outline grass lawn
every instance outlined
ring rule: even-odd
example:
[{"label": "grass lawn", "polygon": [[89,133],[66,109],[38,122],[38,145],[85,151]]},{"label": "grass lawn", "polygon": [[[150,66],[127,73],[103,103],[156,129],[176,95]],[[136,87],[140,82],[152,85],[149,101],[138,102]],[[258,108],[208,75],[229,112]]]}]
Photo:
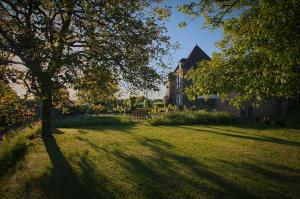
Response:
[{"label": "grass lawn", "polygon": [[300,130],[292,129],[258,129],[247,127],[211,126],[150,126],[146,124],[138,124],[129,126],[113,126],[74,128],[60,128],[54,135],[54,139],[43,140],[39,138],[33,139],[23,161],[19,162],[15,169],[0,178],[0,197],[5,199],[14,198],[173,198],[300,198]]}]

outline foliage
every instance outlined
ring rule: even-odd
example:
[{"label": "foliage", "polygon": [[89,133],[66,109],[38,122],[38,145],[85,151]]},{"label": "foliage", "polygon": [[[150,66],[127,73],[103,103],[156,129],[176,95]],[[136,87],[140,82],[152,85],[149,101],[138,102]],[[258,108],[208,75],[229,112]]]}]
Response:
[{"label": "foliage", "polygon": [[179,111],[178,106],[170,104],[167,106],[166,112],[175,112]]},{"label": "foliage", "polygon": [[22,124],[26,122],[27,121],[32,119],[34,115],[34,112],[29,109],[22,101],[15,91],[6,83],[4,81],[0,81],[0,126],[3,126],[7,128],[14,125],[18,124]]},{"label": "foliage", "polygon": [[38,134],[39,134],[41,129],[40,124],[36,124],[32,127],[28,127],[24,129],[20,130],[17,131],[10,134],[6,135],[2,138],[2,142],[0,142],[0,176],[6,172],[8,170],[14,168],[15,164],[25,155],[27,148],[29,145],[29,139],[31,139],[37,135]]},{"label": "foliage", "polygon": [[145,104],[145,97],[143,96],[129,96],[129,98],[128,99],[124,99],[123,102],[124,107],[126,110],[126,112],[130,112],[138,108],[143,108]]},{"label": "foliage", "polygon": [[174,112],[163,114],[157,116],[153,116],[148,122],[152,125],[176,125],[195,124],[231,124],[236,122],[236,117],[233,116],[228,113],[222,112],[209,112],[203,111],[197,112],[188,111],[184,112]]},{"label": "foliage", "polygon": [[70,112],[71,107],[74,107],[75,104],[74,103],[70,98],[68,89],[63,87],[61,87],[54,93],[53,100],[53,105],[54,109],[59,111],[61,115],[62,114],[69,114]]},{"label": "foliage", "polygon": [[151,115],[152,114],[156,114],[164,112],[165,110],[163,106],[160,105],[162,104],[157,105],[159,104],[154,104],[152,108],[150,110]]},{"label": "foliage", "polygon": [[57,128],[68,128],[86,126],[93,126],[112,125],[126,125],[130,124],[130,120],[129,119],[127,116],[98,116],[85,115],[81,116],[71,117],[66,119],[58,120],[54,122],[54,126]]},{"label": "foliage", "polygon": [[224,34],[224,38],[217,43],[221,53],[214,53],[211,61],[206,61],[199,63],[200,67],[191,71],[186,77],[194,82],[186,91],[189,97],[194,98],[200,95],[218,94],[221,98],[229,100],[233,105],[240,106],[243,102],[248,101],[257,107],[272,97],[278,97],[287,99],[299,97],[300,91],[300,72],[299,68],[300,62],[300,28],[299,23],[300,1],[288,0],[279,0],[275,3],[271,0],[261,0],[247,1],[241,0],[223,1],[209,0],[196,3],[195,2],[181,6],[178,10],[197,18],[200,14],[206,18],[206,24],[213,28],[222,27]]},{"label": "foliage", "polygon": [[117,104],[117,105],[115,109],[116,112],[121,113],[126,113],[126,108],[124,108],[124,106]]},{"label": "foliage", "polygon": [[1,56],[0,64],[5,66],[5,77],[13,77],[9,68],[13,68],[20,73],[16,80],[26,86],[29,92],[33,93],[41,99],[43,104],[42,119],[43,133],[49,133],[51,129],[52,98],[55,92],[63,86],[70,86],[75,84],[85,75],[93,71],[111,71],[117,79],[127,83],[128,87],[157,89],[161,76],[154,67],[150,67],[150,61],[153,66],[160,66],[165,68],[163,57],[167,54],[170,47],[169,38],[165,34],[166,30],[159,22],[158,16],[152,10],[152,4],[160,0],[133,0],[125,1],[121,0],[107,1],[88,0],[82,1],[26,1],[0,0],[0,53],[9,56]]},{"label": "foliage", "polygon": [[115,100],[116,98],[116,94],[119,90],[118,87],[118,83],[112,72],[107,69],[103,68],[100,69],[86,72],[75,85],[75,89],[78,90],[77,96],[79,99],[81,104],[86,103],[92,104],[96,106],[97,105],[103,104],[106,102],[110,102]]}]

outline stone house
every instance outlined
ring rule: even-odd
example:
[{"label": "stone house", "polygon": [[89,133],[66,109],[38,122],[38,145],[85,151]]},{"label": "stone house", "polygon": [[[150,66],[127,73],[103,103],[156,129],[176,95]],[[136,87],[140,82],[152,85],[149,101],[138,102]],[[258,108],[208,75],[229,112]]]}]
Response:
[{"label": "stone house", "polygon": [[166,88],[166,96],[169,100],[169,104],[180,106],[178,107],[197,108],[216,108],[218,96],[213,95],[207,100],[204,100],[204,98],[200,96],[194,101],[189,100],[187,96],[184,92],[184,89],[191,83],[184,78],[185,74],[193,67],[198,67],[197,64],[199,61],[206,60],[210,60],[210,58],[197,44],[191,52],[187,58],[182,58],[179,62],[177,66],[174,71],[169,73],[167,81],[165,82]]},{"label": "stone house", "polygon": [[221,111],[229,112],[235,115],[249,118],[254,119],[261,119],[264,117],[277,118],[277,117],[291,113],[296,106],[299,110],[299,104],[294,104],[286,100],[281,99],[277,98],[273,98],[268,101],[259,108],[253,108],[249,103],[245,103],[241,109],[238,109],[232,106],[226,101],[221,101],[217,95],[211,95],[207,101],[201,95],[194,101],[189,100],[187,96],[184,92],[184,89],[192,82],[190,82],[184,78],[185,74],[193,67],[200,67],[196,64],[202,60],[210,60],[210,58],[197,44],[191,52],[187,58],[182,58],[179,62],[177,66],[174,71],[169,73],[167,81],[165,82],[166,88],[166,96],[168,99],[170,104],[179,106],[181,108],[209,109],[213,109]]}]

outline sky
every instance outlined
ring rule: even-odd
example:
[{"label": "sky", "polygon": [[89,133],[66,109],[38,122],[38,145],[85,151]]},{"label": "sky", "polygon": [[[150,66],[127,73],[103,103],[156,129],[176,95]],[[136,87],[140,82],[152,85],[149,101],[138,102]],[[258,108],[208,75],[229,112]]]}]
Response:
[{"label": "sky", "polygon": [[[190,2],[187,0],[182,1],[178,0],[166,0],[165,4],[172,7],[172,14],[170,18],[165,22],[166,27],[168,31],[167,35],[170,36],[173,43],[177,42],[180,44],[180,48],[174,53],[172,55],[171,59],[172,59],[170,67],[173,71],[175,69],[180,59],[187,57],[196,44],[208,55],[211,56],[212,52],[218,50],[215,46],[215,42],[219,41],[222,37],[222,31],[219,29],[213,32],[208,29],[203,29],[202,26],[204,22],[203,18],[199,18],[195,21],[191,21],[189,17],[183,14],[176,11],[176,6],[184,4]],[[160,92],[152,93],[150,97],[155,98],[162,98],[165,94],[165,88],[162,84],[160,87]],[[187,26],[183,29],[179,28],[178,25],[181,21],[188,21]]]}]

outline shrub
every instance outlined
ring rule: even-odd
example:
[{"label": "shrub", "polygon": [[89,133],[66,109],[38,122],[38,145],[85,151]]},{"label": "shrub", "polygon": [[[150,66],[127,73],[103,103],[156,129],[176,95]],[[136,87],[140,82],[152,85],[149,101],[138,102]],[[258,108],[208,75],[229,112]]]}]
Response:
[{"label": "shrub", "polygon": [[54,122],[54,126],[57,128],[69,128],[73,127],[90,126],[109,125],[123,125],[128,124],[130,123],[130,119],[126,116],[100,116],[82,115],[84,116],[69,117],[71,118],[56,121]]},{"label": "shrub", "polygon": [[26,150],[29,145],[29,140],[31,139],[39,133],[41,128],[39,124],[34,125],[36,126],[26,128],[15,132],[13,132],[7,135],[3,136],[2,141],[0,144],[0,176],[5,172],[11,168],[13,168],[16,163],[17,162],[25,156]]},{"label": "shrub", "polygon": [[151,114],[157,114],[163,112],[164,112],[164,110],[163,106],[160,106],[156,104],[154,104],[152,108],[149,110]]},{"label": "shrub", "polygon": [[206,124],[226,124],[235,123],[236,121],[236,117],[228,113],[224,112],[209,112],[205,111],[203,112],[197,112],[194,114],[197,119],[195,119],[201,123]]},{"label": "shrub", "polygon": [[25,101],[20,99],[20,98],[14,90],[10,87],[8,83],[1,81],[0,82],[0,94],[1,92],[0,99],[0,126],[4,127],[4,131],[5,131],[13,126],[21,125],[24,124],[29,121],[33,120],[34,114],[34,113],[25,103]]},{"label": "shrub", "polygon": [[228,113],[222,112],[209,112],[205,111],[199,112],[185,111],[187,112],[176,112],[168,113],[152,117],[152,118],[148,120],[149,123],[153,125],[162,125],[191,124],[226,124],[235,123],[237,118]]}]

